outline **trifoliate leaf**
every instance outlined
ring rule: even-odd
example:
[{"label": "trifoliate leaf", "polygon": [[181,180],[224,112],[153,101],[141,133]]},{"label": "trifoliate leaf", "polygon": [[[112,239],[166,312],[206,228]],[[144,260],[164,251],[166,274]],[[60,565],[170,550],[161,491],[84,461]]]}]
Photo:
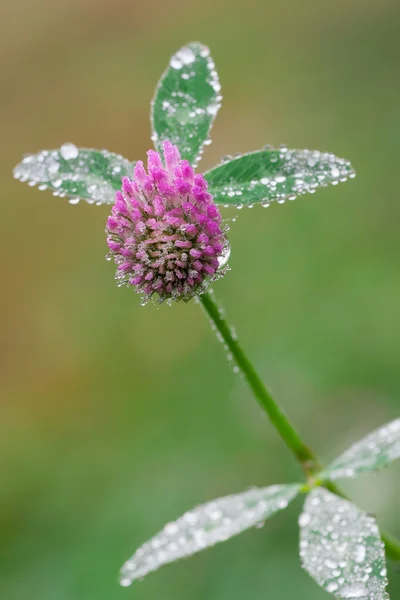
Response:
[{"label": "trifoliate leaf", "polygon": [[162,142],[167,139],[178,147],[182,158],[188,160],[194,167],[202,154],[203,145],[208,143],[209,132],[220,105],[221,100],[220,91],[221,87],[209,49],[200,43],[195,42],[182,47],[171,59],[168,67],[157,86],[155,96],[152,103],[152,120],[153,134],[152,138],[158,151],[162,152]]},{"label": "trifoliate leaf", "polygon": [[368,515],[351,503],[321,488],[317,488],[310,493],[305,502],[304,511],[299,518],[300,532],[300,554],[303,567],[320,586],[338,598],[348,600],[352,599],[367,600],[387,600],[388,596],[385,590],[387,584],[384,547],[374,518]]},{"label": "trifoliate leaf", "polygon": [[280,203],[294,199],[302,194],[315,192],[317,188],[337,184],[355,176],[354,172],[349,161],[335,156],[331,154],[308,150],[290,150],[283,147],[279,150],[271,149],[264,149],[229,159],[204,174],[216,203],[226,205],[251,205],[255,203],[261,203],[266,206],[273,201]]},{"label": "trifoliate leaf", "polygon": [[81,199],[99,205],[113,203],[116,190],[121,188],[121,177],[126,176],[132,177],[134,164],[123,157],[105,150],[79,149],[73,144],[67,143],[58,150],[44,150],[36,154],[26,156],[15,168],[13,173],[15,178],[31,185],[37,185],[41,190],[50,189],[54,195],[69,198],[71,203],[75,204]]},{"label": "trifoliate leaf", "polygon": [[239,533],[262,522],[276,512],[285,508],[299,491],[301,485],[295,484],[288,485],[277,485],[261,489],[255,488],[239,494],[219,498],[209,503],[200,506],[185,514],[177,520],[166,525],[162,531],[138,549],[134,555],[126,562],[121,571],[120,583],[124,586],[130,585],[133,580],[140,578],[152,571],[156,570],[163,565],[193,554],[201,550],[226,540]]},{"label": "trifoliate leaf", "polygon": [[352,445],[349,449],[336,459],[317,476],[322,480],[330,479],[334,480],[348,478],[353,478],[362,473],[383,468],[388,465],[396,459],[400,457],[400,418],[387,424],[366,436],[366,437]]}]

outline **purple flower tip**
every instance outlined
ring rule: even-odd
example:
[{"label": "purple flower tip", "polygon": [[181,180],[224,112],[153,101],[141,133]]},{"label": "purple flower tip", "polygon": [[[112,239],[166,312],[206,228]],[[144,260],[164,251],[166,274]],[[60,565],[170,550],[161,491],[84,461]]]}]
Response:
[{"label": "purple flower tip", "polygon": [[110,249],[108,258],[113,258],[117,266],[116,278],[119,285],[132,285],[146,302],[156,293],[160,301],[187,300],[204,292],[209,284],[224,275],[228,269],[225,265],[229,246],[224,230],[221,225],[221,216],[212,196],[207,190],[207,183],[202,175],[195,175],[189,163],[181,159],[178,148],[167,140],[163,143],[164,162],[156,151],[149,150],[147,173],[141,160],[136,163],[132,181],[125,177],[122,182],[122,189],[116,193],[115,203],[107,223],[107,242]]}]

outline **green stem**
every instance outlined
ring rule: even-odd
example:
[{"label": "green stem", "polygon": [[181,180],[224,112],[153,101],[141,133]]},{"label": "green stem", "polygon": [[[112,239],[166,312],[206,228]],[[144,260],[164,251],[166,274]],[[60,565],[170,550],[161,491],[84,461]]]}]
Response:
[{"label": "green stem", "polygon": [[[209,293],[204,293],[199,299],[211,321],[212,326],[217,330],[227,348],[232,355],[257,400],[266,413],[282,439],[295,456],[304,471],[308,481],[312,481],[313,475],[322,468],[316,456],[304,443],[301,438],[271,395],[238,341],[236,336],[224,317],[223,313],[213,298]],[[381,532],[381,536],[385,546],[387,557],[396,560],[400,560],[400,542],[391,536]],[[331,482],[325,482],[324,487],[341,497],[346,498],[344,494]]]},{"label": "green stem", "polygon": [[250,361],[224,318],[220,309],[210,294],[207,293],[200,296],[200,300],[213,325],[215,326],[232,355],[258,401],[268,415],[270,420],[288,447],[294,454],[301,465],[307,474],[317,467],[314,455],[308,447],[304,445],[299,436],[285,415],[272,397]]}]

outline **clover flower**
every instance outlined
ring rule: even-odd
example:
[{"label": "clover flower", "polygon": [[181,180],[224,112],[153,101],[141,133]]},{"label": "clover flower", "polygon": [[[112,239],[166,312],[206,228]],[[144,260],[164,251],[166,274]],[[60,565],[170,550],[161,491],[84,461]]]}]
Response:
[{"label": "clover flower", "polygon": [[122,189],[116,192],[112,214],[107,220],[108,243],[110,250],[108,258],[113,258],[117,266],[116,278],[120,285],[130,284],[142,295],[145,302],[157,293],[160,301],[182,300],[186,301],[205,290],[209,284],[224,275],[228,269],[225,265],[229,246],[221,221],[221,216],[212,196],[207,190],[208,184],[202,175],[196,175],[187,160],[181,160],[178,148],[166,139],[163,143],[164,165],[158,152],[148,150],[148,173],[141,160],[136,163],[132,180],[127,177],[122,178]]},{"label": "clover flower", "polygon": [[291,150],[284,146],[276,149],[268,145],[259,150],[223,159],[221,163],[199,176],[192,172],[210,141],[210,131],[221,104],[221,87],[209,49],[197,42],[186,45],[173,56],[157,87],[151,107],[152,140],[156,150],[149,150],[147,172],[141,161],[132,162],[120,155],[104,150],[80,148],[69,142],[54,150],[45,150],[25,157],[14,169],[14,177],[31,185],[38,185],[41,190],[50,189],[55,196],[68,197],[70,203],[77,204],[81,198],[93,205],[113,205],[107,224],[108,259],[116,262],[116,283],[132,288],[142,296],[142,304],[151,298],[159,301],[188,300],[205,292],[210,284],[227,273],[230,248],[219,211],[219,207],[269,206],[272,202],[281,204],[304,194],[313,194],[317,188],[345,181],[355,175],[349,162],[332,154],[313,150]]}]

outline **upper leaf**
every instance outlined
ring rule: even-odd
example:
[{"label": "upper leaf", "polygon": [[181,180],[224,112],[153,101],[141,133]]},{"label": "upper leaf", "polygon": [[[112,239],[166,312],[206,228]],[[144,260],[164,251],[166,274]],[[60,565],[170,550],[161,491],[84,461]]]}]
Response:
[{"label": "upper leaf", "polygon": [[220,85],[214,63],[207,47],[199,43],[195,42],[182,47],[171,59],[168,67],[158,84],[152,104],[152,122],[153,134],[152,138],[158,151],[162,152],[162,142],[167,139],[179,148],[182,158],[188,160],[194,167],[201,156],[203,145],[207,143],[210,129],[220,106]]},{"label": "upper leaf", "polygon": [[379,531],[374,518],[370,516],[351,503],[321,488],[316,488],[310,493],[305,502],[304,511],[299,518],[300,532],[300,554],[303,567],[320,586],[340,599],[384,600],[389,597],[385,591],[387,584],[384,546],[380,538]]},{"label": "upper leaf", "polygon": [[396,459],[400,457],[400,418],[391,422],[371,433],[361,440],[357,442],[335,460],[317,476],[322,480],[330,479],[334,480],[348,478],[352,478],[362,473],[382,468],[388,465]]},{"label": "upper leaf", "polygon": [[227,160],[204,174],[216,203],[227,205],[248,205],[256,203],[262,203],[266,205],[275,200],[282,204],[286,199],[293,200],[299,195],[307,193],[314,193],[317,188],[346,181],[350,177],[355,177],[354,172],[349,161],[330,154],[307,150],[290,150],[283,147],[279,149],[264,149],[246,154]]},{"label": "upper leaf", "polygon": [[132,177],[134,164],[123,157],[105,150],[79,149],[73,144],[63,144],[59,150],[44,150],[36,154],[26,156],[14,169],[14,177],[33,186],[38,185],[41,190],[48,189],[53,190],[53,195],[70,198],[70,202],[74,204],[83,199],[89,203],[102,204],[112,204],[114,200],[114,192],[121,187],[121,177],[126,176]]},{"label": "upper leaf", "polygon": [[203,549],[225,540],[251,527],[261,523],[277,511],[284,509],[299,491],[301,485],[295,484],[277,485],[261,489],[255,488],[240,494],[223,497],[206,504],[202,505],[187,513],[174,522],[167,524],[162,531],[138,549],[134,555],[126,562],[121,571],[120,583],[124,586],[130,585],[134,579],[140,578],[163,565],[193,554]]}]

